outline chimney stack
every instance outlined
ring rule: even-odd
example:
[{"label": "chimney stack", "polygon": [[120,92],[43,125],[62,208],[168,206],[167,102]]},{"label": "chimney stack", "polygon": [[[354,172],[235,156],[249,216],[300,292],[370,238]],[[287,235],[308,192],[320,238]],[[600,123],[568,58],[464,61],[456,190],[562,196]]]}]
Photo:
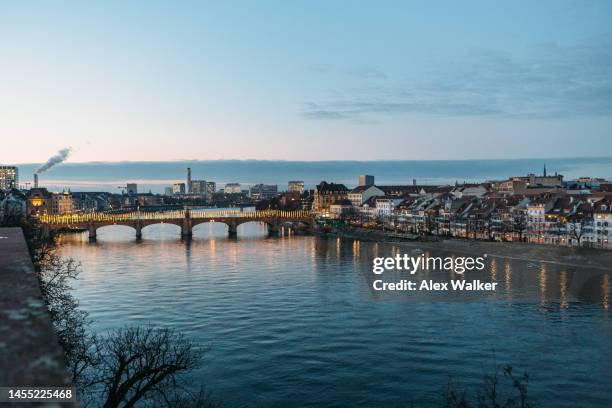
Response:
[{"label": "chimney stack", "polygon": [[36,172],[34,175],[34,188],[38,188],[38,175]]}]

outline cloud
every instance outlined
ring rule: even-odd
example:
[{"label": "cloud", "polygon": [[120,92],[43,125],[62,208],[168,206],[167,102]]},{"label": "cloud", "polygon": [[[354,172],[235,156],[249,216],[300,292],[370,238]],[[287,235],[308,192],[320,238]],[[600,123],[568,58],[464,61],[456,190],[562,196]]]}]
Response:
[{"label": "cloud", "polygon": [[[586,116],[612,116],[612,35],[602,35],[582,44],[571,46],[548,44],[532,48],[523,56],[500,52],[488,51],[469,54],[458,60],[447,60],[430,69],[431,73],[417,81],[386,80],[378,87],[365,87],[342,91],[343,98],[319,100],[312,98],[304,104],[301,116],[307,119],[326,119],[366,121],[373,117],[403,114],[426,114],[448,116],[476,116],[493,115],[509,117],[550,118]],[[362,71],[362,77],[367,78],[367,71]]]},{"label": "cloud", "polygon": [[304,109],[301,115],[306,119],[325,120],[350,119],[351,117],[337,111],[322,108],[318,105],[314,103],[304,103]]}]

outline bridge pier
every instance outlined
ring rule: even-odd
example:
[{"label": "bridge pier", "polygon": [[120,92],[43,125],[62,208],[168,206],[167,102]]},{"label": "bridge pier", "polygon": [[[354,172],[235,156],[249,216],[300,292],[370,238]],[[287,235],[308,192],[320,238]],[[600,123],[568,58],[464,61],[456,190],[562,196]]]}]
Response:
[{"label": "bridge pier", "polygon": [[181,235],[182,239],[188,239],[192,238],[192,232],[191,228],[186,228],[182,227],[181,230]]},{"label": "bridge pier", "polygon": [[279,236],[280,232],[280,226],[278,222],[274,222],[276,223],[271,223],[267,224],[268,230],[268,236],[273,237]]},{"label": "bridge pier", "polygon": [[192,230],[193,224],[191,219],[191,215],[189,210],[186,210],[184,216],[181,228],[181,238],[184,239],[191,239],[192,235]]},{"label": "bridge pier", "polygon": [[136,223],[136,225],[134,227],[136,231],[136,238],[137,240],[141,240],[142,238],[142,225],[139,221],[139,223]]},{"label": "bridge pier", "polygon": [[89,238],[89,242],[96,242],[97,238],[97,230],[95,226],[94,225],[90,225],[88,226]]},{"label": "bridge pier", "polygon": [[231,221],[233,222],[228,222],[228,226],[229,238],[232,239],[236,239],[237,237],[237,225],[235,221]]},{"label": "bridge pier", "polygon": [[193,236],[192,229],[192,224],[190,219],[184,219],[183,224],[181,228],[181,237],[184,239],[189,239]]}]

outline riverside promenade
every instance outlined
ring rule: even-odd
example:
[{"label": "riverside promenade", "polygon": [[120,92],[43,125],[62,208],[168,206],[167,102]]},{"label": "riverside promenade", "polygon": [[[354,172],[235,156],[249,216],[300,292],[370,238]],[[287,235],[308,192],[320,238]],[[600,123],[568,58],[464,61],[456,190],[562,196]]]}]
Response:
[{"label": "riverside promenade", "polygon": [[[47,310],[44,304],[38,282],[21,228],[0,228],[0,387],[54,387],[71,386],[71,381],[64,363],[64,355],[56,336]],[[32,406],[31,403],[15,403],[14,406]],[[58,403],[46,404],[39,404],[35,406],[60,406]],[[61,406],[74,406],[74,404],[62,403]]]},{"label": "riverside promenade", "polygon": [[596,248],[574,247],[555,246],[540,244],[517,242],[504,242],[430,236],[422,236],[406,233],[396,233],[388,231],[353,228],[349,229],[335,228],[328,232],[316,231],[319,235],[327,237],[340,237],[357,240],[376,242],[384,242],[411,248],[418,248],[424,250],[447,251],[459,254],[474,255],[486,254],[493,257],[533,262],[564,265],[577,268],[589,268],[612,272],[612,250]]}]

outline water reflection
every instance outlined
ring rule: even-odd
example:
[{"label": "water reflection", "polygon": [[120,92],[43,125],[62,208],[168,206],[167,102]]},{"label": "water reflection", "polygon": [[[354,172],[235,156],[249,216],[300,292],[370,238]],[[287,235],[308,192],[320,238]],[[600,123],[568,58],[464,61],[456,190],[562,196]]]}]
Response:
[{"label": "water reflection", "polygon": [[490,260],[490,273],[491,271],[490,278],[491,282],[497,282],[497,260],[498,259],[494,258]]},{"label": "water reflection", "polygon": [[444,283],[454,279],[500,281],[497,292],[382,293],[373,290],[372,258],[395,255],[456,257],[466,255],[422,248],[417,244],[389,244],[340,239],[325,239],[288,234],[269,239],[264,225],[249,224],[238,230],[238,239],[229,240],[224,224],[198,224],[192,240],[182,241],[173,225],[154,226],[143,232],[143,241],[136,243],[133,229],[118,227],[101,228],[97,243],[89,243],[86,234],[63,236],[61,252],[83,262],[83,272],[74,291],[100,331],[132,323],[174,326],[204,346],[212,346],[203,368],[195,374],[228,406],[262,405],[288,406],[298,400],[305,406],[401,406],[405,400],[439,403],[439,392],[451,374],[468,385],[481,383],[483,370],[495,363],[511,363],[530,373],[530,395],[557,406],[604,406],[603,402],[612,400],[610,364],[612,360],[612,326],[609,313],[610,273],[606,271],[489,257],[484,271],[461,274],[443,271],[426,271],[411,275],[401,271],[383,273],[381,280],[428,279]]},{"label": "water reflection", "polygon": [[568,279],[566,270],[562,270],[559,275],[560,277],[560,283],[559,281],[560,291],[559,297],[560,299],[560,307],[563,308],[567,308],[568,306],[567,291],[567,281]]},{"label": "water reflection", "polygon": [[609,306],[610,280],[610,275],[605,273],[602,277],[602,295],[603,293],[602,303],[605,310],[608,310]]},{"label": "water reflection", "polygon": [[546,304],[546,293],[547,283],[546,268],[546,264],[541,264],[540,266],[539,277],[539,291],[540,303],[542,306]]},{"label": "water reflection", "polygon": [[504,287],[507,295],[507,299],[510,300],[512,299],[511,292],[512,272],[512,268],[511,263],[507,260],[505,260],[504,265],[504,282],[505,286]]},{"label": "water reflection", "polygon": [[[289,233],[273,239],[281,250],[287,249],[287,242],[293,239],[309,240],[309,260],[315,269],[321,269],[320,262],[333,256],[335,264],[342,264],[346,257],[352,259],[351,266],[364,277],[362,292],[375,295],[372,285],[373,280],[382,278],[387,281],[431,279],[445,283],[455,279],[478,279],[497,283],[499,263],[503,269],[503,284],[496,292],[445,293],[435,294],[377,293],[375,298],[402,300],[426,300],[431,298],[453,300],[468,300],[485,297],[503,297],[507,300],[536,298],[541,306],[548,307],[553,303],[558,304],[559,308],[568,308],[573,301],[600,303],[605,310],[609,308],[610,279],[609,272],[584,268],[578,271],[574,268],[568,269],[561,265],[527,262],[490,257],[487,269],[481,273],[474,271],[458,274],[453,271],[422,270],[413,275],[403,271],[385,272],[381,277],[372,273],[372,259],[376,257],[393,257],[407,253],[411,256],[449,256],[455,258],[454,254],[441,251],[424,250],[415,245],[380,244],[337,238],[332,241],[296,236]],[[177,245],[184,246],[184,265],[190,265],[192,252],[200,249],[203,241],[207,247],[207,260],[216,261],[218,244],[223,246],[223,256],[237,263],[244,254],[244,243],[250,241],[268,240],[266,224],[254,223],[239,226],[239,245],[231,245],[227,237],[227,226],[219,223],[206,223],[195,226],[192,240],[182,240],[176,235],[178,227],[170,224],[156,224],[146,227],[141,241],[136,241],[131,228],[123,226],[111,226],[100,228],[97,242],[89,244],[86,233],[63,235],[59,242],[71,248],[82,246],[92,267],[92,275],[100,266],[101,253],[130,251],[130,260],[135,264],[145,264],[156,256],[175,256]],[[333,241],[333,252],[330,246]]]}]

